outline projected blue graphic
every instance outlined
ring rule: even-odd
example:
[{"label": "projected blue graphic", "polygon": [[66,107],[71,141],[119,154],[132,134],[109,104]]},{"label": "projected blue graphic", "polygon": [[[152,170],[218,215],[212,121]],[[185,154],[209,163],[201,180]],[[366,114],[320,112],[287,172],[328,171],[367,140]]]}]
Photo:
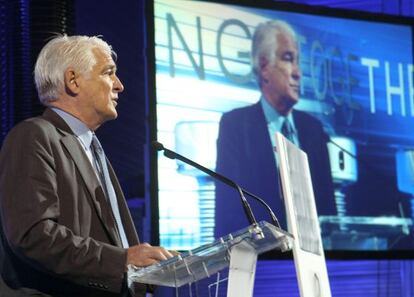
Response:
[{"label": "projected blue graphic", "polygon": [[[251,105],[259,101],[261,95],[251,69],[251,38],[257,25],[269,20],[284,20],[294,28],[298,35],[301,74],[300,99],[295,108],[319,119],[332,142],[328,145],[335,194],[336,215],[320,217],[325,249],[356,250],[413,249],[411,200],[414,192],[413,160],[414,146],[414,93],[411,26],[328,17],[215,4],[204,2],[155,0],[155,32],[157,139],[166,146],[214,170],[216,163],[216,143],[221,115],[238,107]],[[189,249],[212,241],[214,237],[215,219],[214,181],[203,173],[159,155],[158,168],[160,244],[170,249]],[[271,179],[262,183],[272,183]],[[357,240],[351,242],[351,236]]]}]

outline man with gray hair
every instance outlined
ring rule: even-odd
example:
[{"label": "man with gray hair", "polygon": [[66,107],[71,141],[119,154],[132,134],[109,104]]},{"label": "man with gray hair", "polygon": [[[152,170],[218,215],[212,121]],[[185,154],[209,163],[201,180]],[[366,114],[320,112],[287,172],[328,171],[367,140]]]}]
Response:
[{"label": "man with gray hair", "polygon": [[118,95],[124,88],[116,73],[117,68],[113,58],[115,53],[107,43],[98,37],[78,36],[57,36],[48,42],[41,51],[36,63],[34,74],[39,97],[46,110],[42,116],[26,120],[14,127],[5,140],[0,155],[0,192],[1,242],[5,255],[1,258],[2,277],[11,292],[18,292],[22,296],[128,296],[145,296],[146,284],[128,284],[127,273],[129,264],[143,267],[171,257],[171,253],[163,248],[140,243],[123,194],[115,174],[94,132],[106,121],[117,118]]},{"label": "man with gray hair", "polygon": [[[219,135],[217,142],[217,152],[216,171],[232,179],[245,189],[263,198],[274,210],[283,228],[287,228],[283,203],[280,193],[275,153],[273,149],[275,145],[275,132],[280,132],[307,153],[310,167],[318,214],[336,214],[330,168],[329,157],[326,144],[328,137],[323,130],[321,123],[315,118],[303,112],[292,109],[299,100],[301,73],[299,63],[299,49],[296,34],[292,27],[284,21],[269,21],[259,25],[254,32],[252,43],[252,66],[262,95],[258,103],[247,107],[239,108],[223,114],[220,122]],[[215,216],[216,222],[215,233],[216,237],[232,232],[248,225],[247,219],[243,215],[243,211],[236,192],[227,186],[216,182],[216,209]],[[269,220],[270,218],[263,206],[252,201],[252,209],[258,220]]]}]

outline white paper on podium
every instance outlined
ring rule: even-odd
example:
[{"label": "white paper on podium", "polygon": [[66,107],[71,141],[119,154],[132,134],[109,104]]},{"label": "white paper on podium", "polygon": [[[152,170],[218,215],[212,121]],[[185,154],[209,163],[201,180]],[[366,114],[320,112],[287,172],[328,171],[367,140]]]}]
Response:
[{"label": "white paper on podium", "polygon": [[323,249],[319,223],[316,209],[314,196],[307,155],[295,145],[290,142],[280,133],[276,133],[276,148],[286,213],[288,227],[288,231],[294,236],[293,251],[295,265],[300,292],[301,297],[331,297],[330,286]]}]

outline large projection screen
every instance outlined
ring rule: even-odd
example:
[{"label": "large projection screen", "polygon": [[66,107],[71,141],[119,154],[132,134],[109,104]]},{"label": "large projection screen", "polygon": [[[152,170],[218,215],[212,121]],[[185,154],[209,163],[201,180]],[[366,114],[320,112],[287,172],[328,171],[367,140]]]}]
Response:
[{"label": "large projection screen", "polygon": [[[315,192],[325,251],[337,251],[382,252],[392,250],[409,252],[414,249],[412,211],[414,188],[414,99],[412,29],[409,19],[395,19],[383,16],[308,8],[265,1],[250,4],[220,1],[153,0],[153,34],[148,45],[153,48],[153,60],[148,61],[153,80],[154,90],[150,90],[151,130],[150,140],[157,140],[167,147],[213,170],[217,168],[217,143],[222,115],[235,109],[254,105],[260,101],[261,93],[251,68],[251,47],[253,33],[258,25],[270,20],[281,20],[290,24],[297,34],[300,58],[300,74],[299,101],[293,109],[306,113],[318,121],[329,138],[327,144],[334,194],[331,201],[335,209],[333,213],[324,213]],[[152,164],[151,197],[159,209],[153,219],[159,227],[159,243],[170,249],[185,250],[213,241],[214,237],[233,229],[245,227],[239,218],[244,216],[236,193],[227,197],[216,197],[216,182],[203,173],[182,163],[167,158],[160,151]],[[245,179],[230,175],[242,186],[260,196],[274,206],[276,215],[284,221],[284,207],[274,203],[280,193],[267,196],[261,190],[278,182],[274,175],[265,175],[250,185],[261,173],[255,173],[253,167],[245,166],[242,173],[251,174]],[[262,152],[254,149],[261,140],[252,138],[249,156],[236,163],[251,166]],[[258,220],[269,220],[261,206],[252,202],[252,209],[258,213]],[[238,126],[234,126],[236,134],[246,128],[242,117]],[[312,179],[317,179],[318,172],[311,164]],[[216,205],[226,205],[226,211],[216,210]],[[277,169],[274,158],[267,162]]]}]

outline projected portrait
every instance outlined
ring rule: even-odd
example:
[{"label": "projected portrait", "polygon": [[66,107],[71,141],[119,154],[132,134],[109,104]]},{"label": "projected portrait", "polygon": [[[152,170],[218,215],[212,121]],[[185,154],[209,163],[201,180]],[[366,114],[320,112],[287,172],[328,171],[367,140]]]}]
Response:
[{"label": "projected portrait", "polygon": [[[336,215],[333,187],[328,153],[326,144],[328,137],[323,130],[321,123],[315,118],[304,112],[293,109],[300,99],[301,70],[299,46],[295,30],[287,22],[279,21],[268,21],[258,25],[253,35],[251,54],[252,66],[260,93],[257,103],[224,113],[220,122],[217,144],[217,158],[216,171],[234,180],[247,190],[258,195],[266,201],[276,212],[282,227],[287,229],[282,198],[279,194],[278,166],[275,156],[275,133],[280,132],[293,143],[297,145],[307,153],[312,174],[313,186],[319,214]],[[242,227],[248,225],[238,198],[238,193],[224,184],[216,181],[216,210],[215,214],[216,224],[216,236],[224,235]],[[269,216],[266,209],[261,205],[253,205],[253,211],[259,219],[269,220]]]}]

